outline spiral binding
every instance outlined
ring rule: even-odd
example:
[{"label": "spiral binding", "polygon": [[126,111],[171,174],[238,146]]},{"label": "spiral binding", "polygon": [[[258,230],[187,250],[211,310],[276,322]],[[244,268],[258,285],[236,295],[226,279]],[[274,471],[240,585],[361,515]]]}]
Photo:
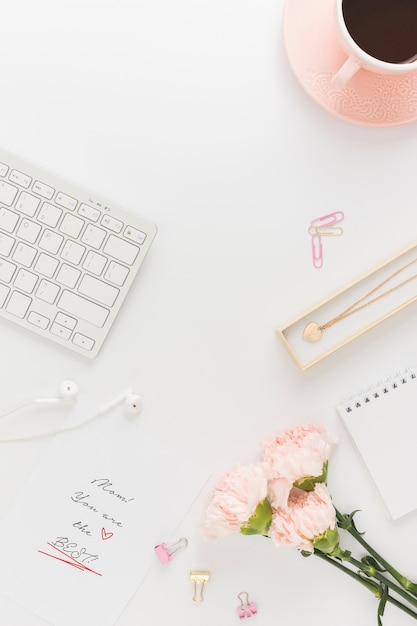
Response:
[{"label": "spiral binding", "polygon": [[385,395],[394,391],[404,385],[417,379],[417,368],[407,368],[405,371],[396,373],[396,374],[368,388],[349,398],[344,402],[340,403],[343,409],[347,414],[362,407],[362,406],[379,399]]}]

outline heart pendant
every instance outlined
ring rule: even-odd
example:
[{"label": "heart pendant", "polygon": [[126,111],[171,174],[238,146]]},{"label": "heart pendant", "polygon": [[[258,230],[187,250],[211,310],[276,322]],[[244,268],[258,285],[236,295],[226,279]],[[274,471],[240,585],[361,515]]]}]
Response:
[{"label": "heart pendant", "polygon": [[309,322],[306,326],[303,333],[303,339],[310,342],[316,342],[320,340],[322,336],[322,331],[317,323],[313,322]]}]

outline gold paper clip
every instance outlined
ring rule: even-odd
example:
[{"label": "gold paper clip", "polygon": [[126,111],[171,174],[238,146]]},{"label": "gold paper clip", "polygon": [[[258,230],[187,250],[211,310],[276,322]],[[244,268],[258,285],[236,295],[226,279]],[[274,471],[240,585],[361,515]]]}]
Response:
[{"label": "gold paper clip", "polygon": [[314,227],[310,226],[308,231],[311,236],[317,235],[324,236],[341,236],[343,233],[343,227],[333,226]]},{"label": "gold paper clip", "polygon": [[204,590],[204,585],[209,582],[210,578],[210,573],[207,571],[190,571],[190,582],[194,584],[194,592],[192,600],[196,603],[200,603],[203,602],[204,598],[203,594]]}]

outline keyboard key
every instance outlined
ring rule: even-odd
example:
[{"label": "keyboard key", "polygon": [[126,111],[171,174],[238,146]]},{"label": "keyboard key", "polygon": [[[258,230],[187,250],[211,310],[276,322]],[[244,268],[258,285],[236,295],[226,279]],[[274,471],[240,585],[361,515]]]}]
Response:
[{"label": "keyboard key", "polygon": [[7,173],[9,169],[9,168],[6,164],[2,163],[0,163],[0,176],[2,176],[4,177]]},{"label": "keyboard key", "polygon": [[53,323],[50,329],[50,332],[57,336],[61,337],[63,339],[69,339],[71,335],[71,330],[60,325],[55,323]]},{"label": "keyboard key", "polygon": [[0,207],[0,229],[7,232],[12,233],[14,230],[19,220],[19,216],[18,214],[3,207]]},{"label": "keyboard key", "polygon": [[18,243],[12,256],[12,260],[19,264],[23,265],[30,268],[35,258],[37,253],[36,249],[23,243]]},{"label": "keyboard key", "polygon": [[74,210],[75,209],[77,205],[77,201],[76,199],[61,192],[59,192],[56,197],[55,200],[56,204],[57,204],[62,207],[70,210]]},{"label": "keyboard key", "polygon": [[143,232],[128,225],[124,232],[124,236],[131,241],[140,245],[142,245],[144,242],[146,238],[146,234]]},{"label": "keyboard key", "polygon": [[56,281],[61,284],[65,286],[70,288],[74,288],[81,274],[81,271],[67,264],[63,263],[60,268],[58,273],[56,277]]},{"label": "keyboard key", "polygon": [[58,308],[63,310],[96,326],[101,327],[103,326],[109,314],[109,311],[103,307],[67,290],[64,290],[57,304]]},{"label": "keyboard key", "polygon": [[7,256],[9,256],[10,253],[14,244],[15,240],[14,238],[0,232],[0,255]]},{"label": "keyboard key", "polygon": [[16,204],[15,209],[29,217],[33,217],[40,203],[40,199],[27,192],[22,191]]},{"label": "keyboard key", "polygon": [[25,188],[29,187],[32,181],[31,177],[15,169],[13,169],[10,173],[9,178],[12,182],[16,183]]},{"label": "keyboard key", "polygon": [[58,251],[64,239],[63,236],[55,232],[46,229],[43,233],[38,245],[41,248],[53,254],[57,254]]},{"label": "keyboard key", "polygon": [[34,192],[43,197],[49,200],[52,199],[53,196],[55,192],[54,188],[48,185],[37,180],[38,181],[35,181],[32,188]]},{"label": "keyboard key", "polygon": [[0,259],[0,280],[4,282],[9,283],[12,279],[16,269],[17,269],[17,266],[13,264],[6,260]]},{"label": "keyboard key", "polygon": [[103,252],[108,255],[119,260],[120,261],[129,265],[133,265],[139,251],[138,247],[117,237],[114,235],[110,235],[103,249]]},{"label": "keyboard key", "polygon": [[64,217],[59,227],[59,231],[71,237],[76,238],[78,237],[85,222],[81,219],[71,214],[67,213]]},{"label": "keyboard key", "polygon": [[52,278],[58,265],[59,265],[59,261],[54,257],[52,257],[42,252],[38,257],[34,267],[35,271],[47,277]]},{"label": "keyboard key", "polygon": [[27,270],[21,269],[18,272],[16,277],[14,281],[14,285],[16,288],[29,294],[33,292],[35,286],[38,280],[38,276]]},{"label": "keyboard key", "polygon": [[39,213],[37,217],[38,221],[52,228],[56,227],[61,216],[63,212],[62,209],[59,208],[46,202],[44,202]]},{"label": "keyboard key", "polygon": [[35,223],[28,219],[23,219],[20,224],[18,229],[16,235],[25,241],[34,244],[41,230],[41,226]]},{"label": "keyboard key", "polygon": [[53,283],[44,279],[42,279],[36,292],[36,297],[43,301],[51,304],[54,303],[60,290],[60,287]]},{"label": "keyboard key", "polygon": [[113,261],[111,261],[105,273],[104,278],[108,281],[119,286],[123,285],[129,273],[129,269]]},{"label": "keyboard key", "polygon": [[91,351],[94,346],[94,340],[79,333],[75,333],[72,341],[76,345],[86,350]]},{"label": "keyboard key", "polygon": [[101,214],[99,210],[84,203],[82,203],[78,209],[78,213],[82,216],[92,221],[97,222]]},{"label": "keyboard key", "polygon": [[10,291],[10,288],[4,285],[0,284],[0,308],[2,308],[5,302]]},{"label": "keyboard key", "polygon": [[102,229],[90,224],[88,224],[85,230],[81,239],[82,242],[96,249],[100,248],[107,233]]},{"label": "keyboard key", "polygon": [[61,312],[58,312],[55,318],[55,322],[60,325],[70,329],[70,331],[74,329],[77,323],[76,319],[65,314]]},{"label": "keyboard key", "polygon": [[27,318],[28,322],[40,328],[45,330],[48,326],[50,321],[49,318],[46,317],[34,311],[31,311],[28,316]]},{"label": "keyboard key", "polygon": [[0,181],[0,202],[9,206],[11,206],[18,192],[18,188],[4,181]]},{"label": "keyboard key", "polygon": [[87,271],[96,275],[101,275],[107,261],[107,258],[93,251],[89,251],[87,254],[83,264],[83,269],[87,270]]},{"label": "keyboard key", "polygon": [[120,233],[123,227],[123,222],[112,217],[108,215],[106,215],[101,219],[101,224],[107,228],[107,229],[111,230],[116,233]]},{"label": "keyboard key", "polygon": [[6,311],[11,314],[17,317],[22,319],[24,318],[31,303],[31,298],[17,291],[12,293],[8,302],[6,306]]},{"label": "keyboard key", "polygon": [[86,274],[83,277],[77,290],[82,294],[88,296],[92,299],[97,301],[107,306],[112,306],[114,303],[119,293],[119,290],[96,278]]},{"label": "keyboard key", "polygon": [[78,265],[82,258],[85,251],[85,247],[81,245],[74,241],[68,240],[65,244],[61,253],[61,257],[69,262],[74,263],[72,264]]},{"label": "keyboard key", "polygon": [[10,184],[0,180],[0,202],[9,206],[11,206],[18,192],[18,188]]}]

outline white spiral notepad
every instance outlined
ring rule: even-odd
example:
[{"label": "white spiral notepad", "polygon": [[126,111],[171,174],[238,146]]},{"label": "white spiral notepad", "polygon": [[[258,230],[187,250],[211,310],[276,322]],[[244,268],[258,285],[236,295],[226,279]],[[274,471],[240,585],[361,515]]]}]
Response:
[{"label": "white spiral notepad", "polygon": [[409,368],[404,371],[384,380],[341,403],[336,408],[378,492],[387,516],[393,520],[417,509],[417,491],[416,487],[417,467],[417,451],[415,434],[417,411],[417,369]]}]

